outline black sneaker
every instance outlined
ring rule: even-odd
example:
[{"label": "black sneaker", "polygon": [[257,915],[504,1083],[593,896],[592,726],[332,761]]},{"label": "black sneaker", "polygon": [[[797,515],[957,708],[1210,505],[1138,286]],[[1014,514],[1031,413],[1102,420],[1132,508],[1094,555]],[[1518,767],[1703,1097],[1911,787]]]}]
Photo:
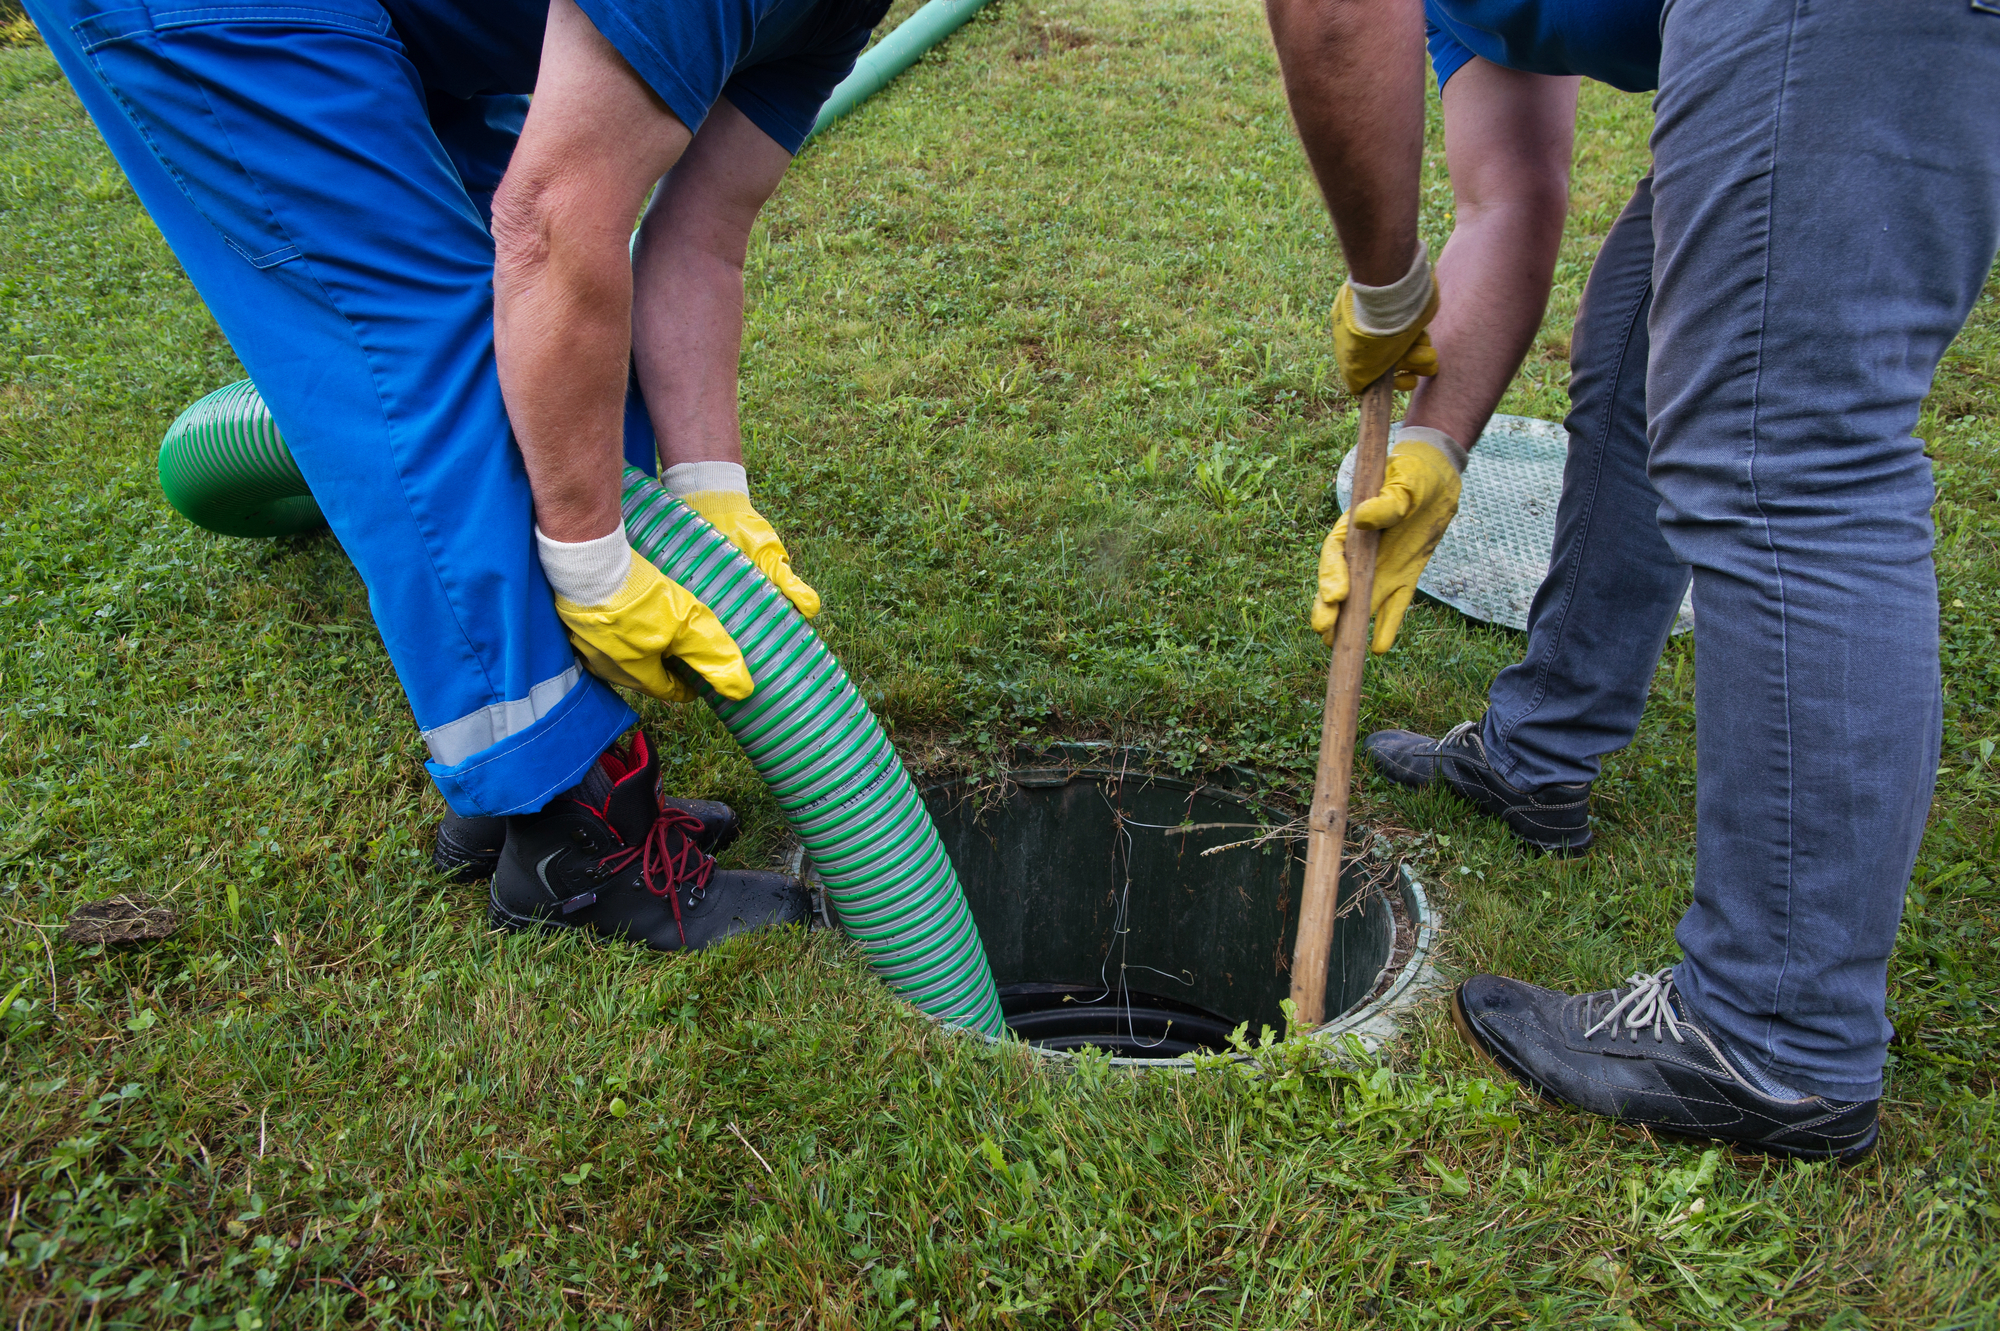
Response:
[{"label": "black sneaker", "polygon": [[[468,883],[487,880],[495,873],[505,841],[507,818],[462,816],[448,810],[439,826],[434,846],[433,865],[456,881]],[[674,799],[662,796],[661,805],[688,815],[700,823],[700,830],[692,835],[696,845],[707,855],[718,855],[740,836],[740,821],[731,807],[719,801]]]},{"label": "black sneaker", "polygon": [[1719,1041],[1691,1017],[1668,969],[1633,976],[1620,988],[1573,996],[1493,975],[1474,976],[1454,990],[1453,1022],[1475,1050],[1547,1099],[1619,1121],[1679,1136],[1715,1139],[1766,1154],[1854,1163],[1869,1153],[1878,1138],[1877,1101],[1839,1102],[1815,1095],[1790,1098],[1760,1084],[1725,1054]]},{"label": "black sneaker", "polygon": [[1539,849],[1565,854],[1581,853],[1594,839],[1589,823],[1589,783],[1548,785],[1527,792],[1513,787],[1494,771],[1485,753],[1478,720],[1457,725],[1439,740],[1399,729],[1368,734],[1363,744],[1375,766],[1393,781],[1409,787],[1425,787],[1441,777],[1451,789],[1487,814],[1501,818],[1519,839]]},{"label": "black sneaker", "polygon": [[608,750],[584,781],[537,813],[509,818],[505,842],[490,890],[490,919],[495,927],[518,930],[584,929],[666,951],[703,948],[764,925],[805,922],[811,913],[809,895],[800,881],[775,873],[719,870],[695,842],[702,823],[680,809],[663,807],[656,790],[656,762],[641,732],[627,750]]}]

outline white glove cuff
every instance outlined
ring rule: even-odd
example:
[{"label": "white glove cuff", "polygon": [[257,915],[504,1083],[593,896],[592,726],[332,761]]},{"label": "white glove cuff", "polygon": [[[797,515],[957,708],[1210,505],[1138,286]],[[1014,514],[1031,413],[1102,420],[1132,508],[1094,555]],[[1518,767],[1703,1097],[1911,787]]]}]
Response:
[{"label": "white glove cuff", "polygon": [[1403,332],[1420,317],[1431,296],[1433,283],[1426,244],[1420,240],[1415,258],[1409,272],[1396,282],[1385,286],[1371,287],[1349,279],[1355,323],[1365,333],[1385,335]]},{"label": "white glove cuff", "polygon": [[622,524],[602,537],[580,542],[563,542],[547,537],[537,525],[535,531],[537,548],[547,582],[556,594],[580,606],[606,605],[620,591],[631,572],[632,551]]},{"label": "white glove cuff", "polygon": [[742,464],[719,461],[690,462],[667,467],[662,478],[669,493],[678,498],[697,492],[725,491],[747,495],[747,472]]},{"label": "white glove cuff", "polygon": [[1462,476],[1468,457],[1468,451],[1452,437],[1439,430],[1427,427],[1410,427],[1397,423],[1392,430],[1392,443],[1398,443],[1408,440],[1422,442],[1434,448],[1448,460]]}]

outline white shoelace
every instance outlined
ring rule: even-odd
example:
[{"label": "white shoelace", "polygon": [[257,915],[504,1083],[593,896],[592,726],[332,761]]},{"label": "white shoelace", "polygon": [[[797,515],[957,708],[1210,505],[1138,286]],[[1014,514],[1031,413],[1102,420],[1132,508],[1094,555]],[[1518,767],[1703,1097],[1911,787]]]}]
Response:
[{"label": "white shoelace", "polygon": [[1459,723],[1433,744],[1433,753],[1439,755],[1446,749],[1468,735],[1472,738],[1474,748],[1483,756],[1483,744],[1478,733],[1481,721],[1477,719]]},{"label": "white shoelace", "polygon": [[1629,1031],[1633,1041],[1638,1042],[1640,1031],[1650,1026],[1657,1042],[1663,1030],[1678,1043],[1685,1043],[1672,1009],[1673,971],[1669,966],[1653,973],[1636,973],[1628,977],[1626,984],[1632,986],[1601,1018],[1583,1033],[1586,1040],[1608,1027],[1613,1040],[1624,1031]]}]

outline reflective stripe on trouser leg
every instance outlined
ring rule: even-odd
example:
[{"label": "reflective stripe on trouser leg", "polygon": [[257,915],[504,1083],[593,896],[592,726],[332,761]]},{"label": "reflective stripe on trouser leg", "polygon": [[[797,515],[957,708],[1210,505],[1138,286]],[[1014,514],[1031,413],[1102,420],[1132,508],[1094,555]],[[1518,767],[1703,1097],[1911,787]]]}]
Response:
[{"label": "reflective stripe on trouser leg", "polygon": [[[503,413],[491,351],[491,241],[427,121],[423,93],[380,8],[368,0],[325,0],[309,10],[218,4],[197,10],[201,20],[154,30],[145,10],[79,0],[30,0],[29,10],[120,163],[270,405],[309,485],[369,590],[371,608],[421,729],[434,731],[498,706],[510,717],[498,741],[455,762],[428,765],[449,802],[464,813],[532,810],[573,782],[634,717],[613,691],[587,675],[542,709],[535,690],[572,669],[575,660],[532,551],[530,492]],[[526,729],[510,728],[521,701],[529,703]]]}]

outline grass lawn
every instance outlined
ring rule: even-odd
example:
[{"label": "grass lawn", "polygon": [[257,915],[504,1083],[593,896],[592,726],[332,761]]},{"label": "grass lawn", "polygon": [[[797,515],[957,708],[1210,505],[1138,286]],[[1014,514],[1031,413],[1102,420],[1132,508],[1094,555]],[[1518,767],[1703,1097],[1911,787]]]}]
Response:
[{"label": "grass lawn", "polygon": [[[2000,1121],[1993,1067],[1999,961],[2000,290],[1991,287],[1941,372],[1921,428],[1936,461],[1947,696],[1945,766],[1892,969],[1893,1048],[1882,1150],[1846,1173],[1655,1141],[1538,1104],[1486,1079],[1436,1006],[1384,1065],[1335,1069],[1283,1047],[1264,1071],[1130,1077],[1089,1059],[1064,1069],[939,1032],[889,997],[838,937],[771,934],[687,959],[486,932],[483,892],[441,882],[425,858],[440,804],[353,571],[329,537],[262,543],[207,536],[168,510],[152,473],[156,441],[180,407],[241,371],[47,56],[19,32],[0,63],[0,998],[0,1311],[17,1327],[617,1326],[1040,1327],[1967,1327],[2000,1325]],[[804,155],[753,242],[743,390],[761,503],[829,604],[823,631],[916,765],[979,765],[1020,737],[1143,740],[1193,768],[1228,759],[1308,789],[1326,656],[1302,617],[1352,416],[1322,330],[1341,267],[1285,113],[1259,7],[1248,0],[996,0],[987,14]],[[1498,969],[1557,986],[1599,987],[1668,962],[1692,873],[1692,656],[1681,638],[1664,659],[1643,733],[1599,783],[1599,848],[1579,863],[1532,858],[1456,803],[1362,780],[1360,817],[1391,829],[1449,914],[1446,970]],[[1593,253],[1646,162],[1647,101],[1587,87],[1570,231],[1546,332],[1502,411],[1561,417],[1569,321]],[[1440,728],[1472,715],[1521,638],[1420,604],[1394,654],[1371,665],[1363,724]],[[679,791],[729,798],[755,825],[737,861],[766,861],[781,830],[755,775],[705,711],[648,706]],[[128,949],[74,948],[54,932],[78,903],[136,888],[182,912],[176,938]],[[1426,235],[1441,242],[1451,215],[1439,149],[1426,182]]]}]

